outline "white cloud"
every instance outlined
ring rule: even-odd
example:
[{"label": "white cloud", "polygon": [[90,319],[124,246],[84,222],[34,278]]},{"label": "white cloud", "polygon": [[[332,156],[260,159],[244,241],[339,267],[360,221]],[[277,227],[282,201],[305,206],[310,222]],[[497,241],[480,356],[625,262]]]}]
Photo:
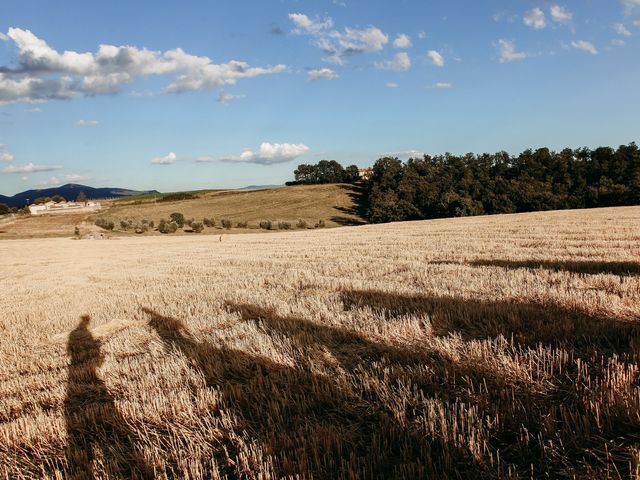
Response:
[{"label": "white cloud", "polygon": [[637,7],[640,7],[640,0],[621,0],[621,2],[625,8],[625,12],[626,14],[630,14],[634,12]]},{"label": "white cloud", "polygon": [[5,41],[9,40],[9,37],[5,34],[2,32],[0,32],[0,39],[1,41]]},{"label": "white cloud", "polygon": [[411,65],[411,61],[409,55],[405,52],[400,52],[395,55],[391,60],[379,62],[375,62],[375,68],[380,69],[398,71],[406,71],[410,69]]},{"label": "white cloud", "polygon": [[37,107],[35,107],[27,110],[28,113],[38,113],[42,112],[42,109]]},{"label": "white cloud", "polygon": [[611,44],[615,46],[623,46],[625,45],[625,41],[621,39],[613,39],[612,41],[611,39]]},{"label": "white cloud", "polygon": [[98,125],[100,123],[96,120],[88,120],[80,119],[76,124],[76,126],[81,127],[93,127]]},{"label": "white cloud", "polygon": [[338,78],[337,73],[333,69],[329,68],[320,68],[318,69],[313,69],[308,72],[309,79],[314,81],[321,80],[332,80]]},{"label": "white cloud", "polygon": [[7,149],[4,144],[0,144],[0,161],[10,162],[14,160],[14,156]]},{"label": "white cloud", "polygon": [[288,15],[295,26],[293,33],[308,35],[313,38],[312,44],[324,52],[326,56],[325,60],[339,65],[343,64],[345,58],[360,54],[376,52],[382,50],[389,41],[389,37],[377,27],[372,26],[362,29],[346,27],[341,31],[333,29],[333,21],[329,16],[323,20],[312,20],[306,15],[299,13],[293,13]]},{"label": "white cloud", "polygon": [[95,53],[70,51],[58,52],[30,31],[11,27],[7,35],[17,49],[17,63],[12,66],[0,66],[0,104],[20,102],[40,102],[56,99],[68,99],[76,97],[118,93],[123,87],[141,77],[165,75],[173,75],[174,79],[163,91],[174,93],[199,90],[207,90],[226,85],[234,85],[239,79],[283,72],[287,66],[251,67],[246,63],[234,60],[223,64],[217,64],[207,57],[191,55],[179,48],[162,52],[129,46],[100,45]]},{"label": "white cloud", "polygon": [[418,33],[418,38],[421,40],[423,40],[427,38],[427,33],[423,31],[422,31]]},{"label": "white cloud", "polygon": [[523,21],[525,25],[535,29],[544,29],[546,26],[546,20],[544,12],[540,8],[536,7],[531,10],[527,11],[523,17]]},{"label": "white cloud", "polygon": [[434,50],[430,50],[427,54],[427,57],[431,60],[433,64],[439,67],[443,67],[445,63],[443,56],[438,52]]},{"label": "white cloud", "polygon": [[451,83],[445,82],[438,82],[433,85],[432,84],[432,88],[437,89],[449,89],[453,88],[453,85]]},{"label": "white cloud", "polygon": [[409,36],[405,34],[399,34],[393,42],[393,46],[394,48],[403,49],[409,48],[413,45]]},{"label": "white cloud", "polygon": [[21,179],[23,181],[28,181],[28,177],[26,176],[22,176]]},{"label": "white cloud", "polygon": [[24,165],[11,165],[5,168],[1,171],[4,173],[9,173],[13,174],[24,173],[48,172],[62,169],[62,166],[38,165],[31,163]]},{"label": "white cloud", "polygon": [[512,41],[509,41],[501,39],[498,42],[500,57],[499,59],[500,63],[508,63],[514,61],[522,60],[530,56],[526,53],[517,51],[515,45]]},{"label": "white cloud", "polygon": [[624,24],[620,23],[617,23],[613,25],[616,32],[618,35],[628,37],[632,35],[630,31],[626,28]]},{"label": "white cloud", "polygon": [[[88,180],[92,177],[86,175],[74,174],[68,174],[61,176],[53,176],[48,179],[37,182],[35,186],[40,188],[53,186],[57,186],[61,185],[66,182],[74,183]],[[22,177],[23,180],[27,180],[27,177]]]},{"label": "white cloud", "polygon": [[296,27],[295,33],[304,33],[317,34],[324,30],[332,29],[333,25],[333,21],[329,16],[322,20],[317,19],[313,20],[306,15],[301,13],[292,13],[288,15]]},{"label": "white cloud", "polygon": [[170,152],[170,153],[164,156],[158,157],[153,158],[151,161],[152,164],[165,165],[173,164],[177,160],[177,156],[174,152]]},{"label": "white cloud", "polygon": [[396,83],[392,82],[388,83],[387,82],[386,87],[389,88],[394,89],[399,87],[400,86]]},{"label": "white cloud", "polygon": [[261,144],[259,151],[255,152],[247,148],[241,155],[234,157],[226,157],[221,159],[222,161],[229,162],[250,163],[268,165],[289,162],[301,156],[310,151],[310,148],[303,144],[291,144],[285,143],[281,144],[275,143],[273,144],[265,142]]},{"label": "white cloud", "polygon": [[378,156],[384,159],[384,157],[391,158],[398,158],[404,160],[411,158],[424,158],[425,153],[419,150],[411,149],[411,150],[392,152],[384,153]]},{"label": "white cloud", "polygon": [[578,49],[582,50],[589,53],[593,55],[597,55],[598,51],[595,46],[591,43],[587,41],[581,40],[577,40],[579,41],[572,41],[571,44],[572,47]]},{"label": "white cloud", "polygon": [[244,98],[245,98],[245,95],[236,95],[229,93],[225,91],[220,91],[218,95],[218,102],[225,105],[237,100]]},{"label": "white cloud", "polygon": [[216,160],[213,157],[209,156],[198,156],[200,157],[196,157],[194,160],[195,163],[210,163]]},{"label": "white cloud", "polygon": [[68,174],[63,177],[65,181],[74,183],[76,182],[85,181],[91,179],[91,177],[87,175],[75,174]]},{"label": "white cloud", "polygon": [[633,23],[633,24],[635,27],[639,27],[640,29],[640,18],[639,20],[635,20]]},{"label": "white cloud", "polygon": [[569,24],[573,18],[573,14],[568,10],[564,7],[557,5],[552,5],[550,8],[550,12],[552,21],[563,24]]}]

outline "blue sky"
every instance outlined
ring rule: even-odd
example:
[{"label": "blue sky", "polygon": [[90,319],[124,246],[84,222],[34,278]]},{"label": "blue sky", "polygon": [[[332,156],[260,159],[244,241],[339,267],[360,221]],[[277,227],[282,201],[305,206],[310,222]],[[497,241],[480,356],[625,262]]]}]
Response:
[{"label": "blue sky", "polygon": [[122,1],[3,2],[0,18],[0,193],[12,194],[29,188],[74,183],[167,191],[280,183],[291,178],[295,165],[325,159],[366,166],[387,153],[405,158],[413,152],[439,153],[494,152],[503,149],[513,153],[543,145],[554,148],[627,144],[639,140],[640,72],[640,0],[521,1],[333,0],[225,0],[194,2]]}]

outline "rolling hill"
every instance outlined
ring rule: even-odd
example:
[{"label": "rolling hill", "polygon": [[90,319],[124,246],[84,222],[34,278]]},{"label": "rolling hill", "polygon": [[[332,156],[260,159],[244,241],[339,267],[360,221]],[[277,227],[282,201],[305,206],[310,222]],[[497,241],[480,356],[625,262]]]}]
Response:
[{"label": "rolling hill", "polygon": [[324,185],[304,185],[255,190],[236,190],[189,192],[195,194],[196,198],[172,202],[154,201],[153,197],[140,197],[126,198],[116,201],[101,216],[118,224],[120,220],[129,219],[138,222],[144,219],[157,221],[168,218],[172,212],[182,213],[187,218],[193,218],[201,221],[205,216],[219,220],[225,218],[232,220],[235,226],[236,222],[248,222],[252,227],[263,220],[294,222],[301,219],[311,224],[323,219],[327,226],[356,225],[366,223],[358,214],[358,186],[344,184],[326,184]]}]

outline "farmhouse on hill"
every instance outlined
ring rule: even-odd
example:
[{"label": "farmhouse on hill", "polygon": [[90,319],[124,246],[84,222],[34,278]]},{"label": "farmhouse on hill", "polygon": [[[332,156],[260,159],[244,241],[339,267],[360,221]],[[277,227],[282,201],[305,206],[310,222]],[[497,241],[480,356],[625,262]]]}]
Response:
[{"label": "farmhouse on hill", "polygon": [[68,213],[76,211],[92,211],[99,210],[101,206],[100,202],[91,201],[78,203],[73,201],[57,203],[53,201],[49,201],[43,204],[33,204],[28,206],[29,210],[32,215],[37,215],[51,213]]}]

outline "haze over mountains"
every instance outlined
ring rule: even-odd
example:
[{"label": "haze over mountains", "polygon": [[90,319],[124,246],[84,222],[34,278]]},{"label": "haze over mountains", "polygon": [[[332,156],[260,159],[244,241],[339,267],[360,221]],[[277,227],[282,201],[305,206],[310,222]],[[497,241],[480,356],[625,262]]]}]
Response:
[{"label": "haze over mountains", "polygon": [[87,199],[118,198],[135,195],[146,194],[161,193],[155,190],[147,191],[139,191],[121,188],[103,187],[105,188],[96,188],[84,185],[70,183],[61,186],[42,189],[34,189],[25,191],[17,194],[11,197],[0,195],[0,202],[12,207],[24,207],[28,202],[32,202],[39,197],[50,197],[54,195],[60,195],[69,200],[75,200],[80,192],[84,192]]}]

